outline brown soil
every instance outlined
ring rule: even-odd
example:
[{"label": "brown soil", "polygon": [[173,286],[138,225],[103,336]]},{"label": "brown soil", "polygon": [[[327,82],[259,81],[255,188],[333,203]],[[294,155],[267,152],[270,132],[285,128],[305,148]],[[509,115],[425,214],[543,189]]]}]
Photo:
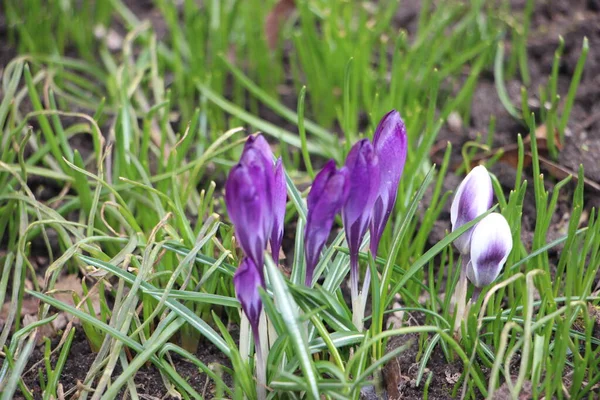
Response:
[{"label": "brown soil", "polygon": [[[429,387],[427,392],[429,399],[450,399],[455,385],[461,382],[461,374],[464,368],[459,362],[453,363],[448,363],[439,347],[435,349],[430,358],[421,380],[417,386],[419,366],[417,359],[419,349],[418,340],[418,335],[407,335],[400,337],[394,337],[388,344],[389,349],[409,344],[408,349],[400,354],[396,359],[387,364],[383,371],[384,383],[388,400],[413,399],[423,397],[425,387]],[[428,376],[431,375],[431,381],[427,384]]]},{"label": "brown soil", "polygon": [[[82,329],[78,327],[69,352],[72,356],[68,358],[61,374],[59,382],[62,386],[64,394],[81,385],[97,354],[91,351],[90,346]],[[171,354],[172,367],[199,393],[205,398],[213,398],[214,390],[213,382],[193,364],[175,354]],[[173,398],[165,397],[167,393],[159,371],[152,364],[148,363],[136,372],[134,380],[138,393],[151,396],[155,398]],[[33,393],[35,399],[42,399],[39,374],[40,372],[46,381],[44,361],[44,346],[39,346],[34,351],[22,377],[25,384]],[[208,343],[202,343],[195,355],[207,365],[214,363],[231,368],[230,362],[221,351]],[[114,380],[123,371],[118,364],[112,376]],[[223,375],[224,382],[231,387],[233,383],[228,375]],[[51,358],[52,367],[55,368],[58,354],[53,354]],[[53,339],[51,348],[55,349],[59,342],[59,337]],[[22,395],[17,392],[17,399],[25,399]],[[123,396],[122,392],[119,397]]]}]

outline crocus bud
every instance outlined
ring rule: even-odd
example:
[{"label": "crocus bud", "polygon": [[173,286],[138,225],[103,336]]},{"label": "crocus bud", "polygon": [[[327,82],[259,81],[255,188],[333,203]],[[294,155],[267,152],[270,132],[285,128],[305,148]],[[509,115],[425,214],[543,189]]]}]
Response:
[{"label": "crocus bud", "polygon": [[308,213],[304,239],[306,266],[306,285],[310,286],[312,282],[314,270],[318,262],[320,253],[329,236],[336,215],[341,209],[348,197],[349,189],[348,172],[346,168],[336,169],[335,162],[331,159],[316,176],[307,198]]},{"label": "crocus bud", "polygon": [[348,198],[342,209],[342,217],[350,252],[351,270],[351,284],[353,291],[357,292],[358,284],[358,253],[361,242],[368,228],[374,204],[379,190],[380,178],[378,158],[374,148],[368,139],[362,139],[353,146],[347,157],[345,166],[348,170],[350,185]]},{"label": "crocus bud", "polygon": [[[483,166],[476,166],[464,179],[459,186],[454,197],[451,208],[451,222],[453,231],[476,218],[487,211],[492,206],[493,200],[493,190],[491,180],[487,169]],[[473,228],[471,228],[454,241],[455,246],[463,254],[468,254],[470,247],[471,239]]]},{"label": "crocus bud", "polygon": [[270,166],[273,164],[273,154],[271,149],[266,139],[260,134],[256,134],[258,135],[248,137],[244,146],[244,153],[250,148],[258,149]]},{"label": "crocus bud", "polygon": [[511,230],[505,218],[500,213],[492,213],[483,218],[475,227],[472,235],[470,252],[471,256],[471,261],[467,269],[467,277],[477,288],[481,288],[493,282],[498,276],[511,251],[513,244]]},{"label": "crocus bud", "polygon": [[262,303],[259,292],[259,287],[264,287],[264,282],[262,276],[257,267],[249,257],[245,257],[234,274],[233,281],[237,297],[241,304],[242,308],[250,323],[254,334],[257,335],[260,316],[262,309]]},{"label": "crocus bud", "polygon": [[256,145],[258,139],[250,137],[247,142],[241,157],[240,162],[231,169],[225,187],[225,202],[229,216],[234,226],[236,237],[246,256],[250,257],[254,263],[262,268],[264,261],[264,252],[267,242],[270,237],[273,224],[273,198],[274,176],[272,161],[266,159],[263,149]]},{"label": "crocus bud", "polygon": [[287,192],[285,176],[281,158],[279,158],[276,163],[274,173],[273,200],[273,224],[270,239],[270,244],[272,253],[272,257],[275,263],[278,264],[279,258],[279,254],[281,247],[284,230],[284,224],[287,196]]},{"label": "crocus bud", "polygon": [[379,191],[374,205],[370,227],[370,245],[372,256],[376,257],[379,242],[396,201],[399,181],[401,177],[405,163],[407,152],[407,135],[405,125],[398,111],[393,110],[386,114],[379,124],[374,134],[373,143],[379,161],[380,179]]}]

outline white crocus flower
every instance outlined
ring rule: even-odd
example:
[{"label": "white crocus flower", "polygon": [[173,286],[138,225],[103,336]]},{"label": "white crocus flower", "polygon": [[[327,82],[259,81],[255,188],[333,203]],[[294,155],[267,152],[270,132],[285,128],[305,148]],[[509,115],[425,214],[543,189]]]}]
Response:
[{"label": "white crocus flower", "polygon": [[[452,231],[473,220],[490,209],[493,203],[493,191],[491,179],[487,170],[484,166],[477,166],[466,176],[459,186],[454,197],[451,208],[451,217]],[[474,228],[471,228],[453,242],[456,247],[463,255],[469,255],[471,239]]]},{"label": "white crocus flower", "polygon": [[513,244],[511,230],[509,225],[505,218],[499,213],[492,213],[483,218],[475,227],[472,234],[470,256],[471,254],[471,261],[467,268],[467,277],[476,288],[481,288],[490,284],[498,277],[512,249]]}]

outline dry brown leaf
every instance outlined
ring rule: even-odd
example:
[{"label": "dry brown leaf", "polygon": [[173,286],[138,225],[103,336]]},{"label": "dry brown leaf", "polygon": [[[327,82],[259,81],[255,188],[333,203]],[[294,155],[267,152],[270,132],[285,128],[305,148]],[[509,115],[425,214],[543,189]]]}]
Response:
[{"label": "dry brown leaf", "polygon": [[[83,299],[83,289],[81,283],[81,279],[75,274],[63,275],[56,283],[54,289],[47,293],[56,299],[70,306],[75,306],[73,299],[73,293],[77,294],[79,298]],[[20,317],[22,317],[25,326],[38,321],[38,312],[40,307],[40,303],[38,299],[31,297],[27,297],[23,299]],[[57,318],[49,325],[42,327],[38,342],[42,340],[46,336],[52,336],[53,333],[64,328],[69,321],[73,319],[72,315],[62,312],[60,312]],[[89,295],[94,311],[98,315],[100,311],[100,298],[95,288]],[[11,302],[6,302],[2,307],[0,314],[0,325],[4,323],[12,306]],[[83,304],[83,309],[88,312],[87,304]]]},{"label": "dry brown leaf", "polygon": [[[507,163],[516,168],[518,163],[518,144],[514,143],[475,157],[471,161],[473,165],[477,165],[480,161],[485,160],[498,153],[498,151],[503,151],[500,161]],[[543,154],[547,154],[548,150],[547,129],[545,125],[541,125],[535,130],[536,141],[539,153]],[[562,150],[563,146],[558,136],[558,132],[555,128],[554,133],[554,142],[557,149]],[[531,138],[529,134],[523,140],[524,148],[527,149],[531,143]],[[532,159],[527,157],[528,151],[524,160],[524,166],[529,166]]]},{"label": "dry brown leaf", "polygon": [[[560,165],[545,157],[548,153],[547,128],[544,124],[537,128],[535,133],[538,150],[538,158],[541,168],[555,178],[561,180],[571,175],[574,181],[578,182],[578,173]],[[511,165],[514,169],[518,167],[518,144],[514,143],[500,148],[494,149],[483,154],[477,155],[471,159],[471,168],[491,158],[501,152],[503,152],[498,161]],[[432,148],[430,155],[435,161],[440,161],[438,156],[436,160],[436,156],[442,153],[446,147],[445,143],[438,142]],[[584,178],[584,183],[587,188],[595,191],[600,192],[600,183],[594,181],[588,178]],[[524,168],[530,166],[532,161],[532,155],[530,151],[525,151],[523,162]],[[564,147],[560,141],[557,130],[554,128],[554,142],[557,149],[560,150]],[[523,139],[524,148],[529,148],[531,141],[531,137],[529,135]],[[456,170],[462,166],[462,163],[453,164],[453,169]]]},{"label": "dry brown leaf", "polygon": [[281,26],[285,20],[287,20],[296,7],[295,0],[279,0],[277,4],[273,8],[266,17],[264,26],[265,34],[269,48],[273,50],[276,48],[279,36]]},{"label": "dry brown leaf", "polygon": [[74,292],[81,297],[83,293],[83,290],[81,284],[81,280],[76,276],[78,275],[70,274],[69,275],[63,276],[57,281],[53,290],[49,292],[54,298],[68,305],[74,306],[75,305],[73,301],[72,292]]},{"label": "dry brown leaf", "polygon": [[[77,275],[71,274],[62,277],[57,281],[53,290],[47,293],[56,299],[70,306],[77,306],[73,300],[73,293],[77,294],[79,298],[83,299],[83,290],[80,278]],[[95,290],[89,295],[94,309],[97,315],[100,311],[99,294]],[[87,307],[85,307],[85,308],[87,312]]]},{"label": "dry brown leaf", "polygon": [[[541,167],[545,169],[554,177],[558,179],[563,179],[572,174],[574,182],[578,181],[578,171],[573,171],[558,164],[542,156],[538,156],[539,161]],[[600,184],[588,178],[584,178],[584,182],[585,186],[596,191],[600,192]],[[530,153],[526,154],[531,157]]]},{"label": "dry brown leaf", "polygon": [[[513,400],[513,398],[507,384],[505,382],[497,389],[493,396],[493,400]],[[528,400],[532,398],[532,385],[530,381],[525,381],[518,396],[518,400]],[[510,377],[514,381],[517,377]]]},{"label": "dry brown leaf", "polygon": [[459,380],[461,376],[461,374],[459,373],[451,373],[450,371],[446,370],[445,372],[444,370],[445,376],[445,378],[447,383],[452,385],[456,384]]},{"label": "dry brown leaf", "polygon": [[[60,317],[55,318],[51,324],[45,324],[37,328],[38,329],[38,333],[36,341],[37,345],[43,343],[45,337],[53,337],[56,331],[62,329],[66,326],[66,321],[64,324],[60,321],[58,321]],[[38,315],[23,315],[23,326],[27,326],[38,321]]]},{"label": "dry brown leaf", "polygon": [[[536,129],[535,133],[538,150],[542,151],[546,151],[548,148],[548,144],[547,137],[548,137],[546,125],[541,125]],[[560,138],[558,130],[555,127],[554,132],[554,143],[557,149],[560,150],[563,148],[563,144],[560,142]],[[531,141],[530,134],[523,140],[524,145],[529,145]]]},{"label": "dry brown leaf", "polygon": [[[513,143],[506,146],[494,149],[482,154],[477,155],[471,159],[471,165],[474,166],[478,165],[482,161],[484,161],[492,157],[502,151],[503,153],[499,160],[511,165],[516,168],[518,163],[518,143]],[[538,150],[542,155],[547,154],[548,148],[547,133],[547,129],[545,125],[542,125],[537,128],[535,133]],[[430,152],[430,157],[435,158],[444,152],[446,148],[446,144],[444,141],[440,141],[433,146]],[[561,150],[563,147],[556,129],[554,129],[555,145],[558,150]],[[523,139],[524,148],[526,149],[530,147],[531,139],[530,134]],[[524,166],[530,165],[531,159],[524,158]],[[463,165],[460,163],[454,166],[454,170]]]},{"label": "dry brown leaf", "polygon": [[[24,298],[22,304],[21,315],[25,315],[36,314],[39,309],[39,300],[35,298]],[[11,302],[7,301],[2,307],[0,314],[0,323],[4,323],[8,315],[9,311],[12,306]]]}]

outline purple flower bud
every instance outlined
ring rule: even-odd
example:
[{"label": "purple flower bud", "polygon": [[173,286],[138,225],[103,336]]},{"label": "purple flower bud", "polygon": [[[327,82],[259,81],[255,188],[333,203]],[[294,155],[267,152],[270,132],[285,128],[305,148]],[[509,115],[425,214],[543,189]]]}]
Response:
[{"label": "purple flower bud", "polygon": [[252,328],[254,334],[257,335],[260,316],[262,309],[262,303],[259,292],[259,287],[264,287],[264,282],[260,271],[250,258],[245,257],[234,274],[233,281],[237,297],[241,304],[242,308],[248,319]]},{"label": "purple flower bud", "polygon": [[[493,190],[491,180],[487,169],[483,166],[476,166],[464,179],[459,186],[454,197],[451,208],[451,222],[453,231],[476,218],[487,211],[493,205]],[[454,241],[455,246],[463,254],[468,254],[470,246],[473,227]]]},{"label": "purple flower bud", "polygon": [[270,239],[270,244],[272,253],[272,257],[275,263],[278,264],[279,258],[279,254],[281,247],[284,230],[284,224],[287,196],[287,192],[285,176],[281,158],[276,161],[274,176],[273,199],[273,215],[274,219]]},{"label": "purple flower bud", "polygon": [[234,225],[236,237],[246,256],[250,257],[254,263],[262,268],[264,261],[264,252],[267,242],[270,237],[273,224],[273,198],[274,176],[272,161],[267,159],[260,144],[261,140],[260,136],[256,138],[249,137],[239,163],[232,168],[228,177],[225,187],[225,202],[229,216]]},{"label": "purple flower bud", "polygon": [[309,286],[312,284],[313,273],[318,261],[320,253],[324,245],[328,238],[336,215],[341,209],[348,197],[349,190],[348,171],[344,166],[337,171],[334,160],[330,160],[316,176],[309,194],[307,198],[308,212],[304,239],[306,266],[307,264],[306,277],[306,285]]},{"label": "purple flower bud", "polygon": [[407,135],[405,125],[398,111],[393,110],[386,114],[376,129],[373,140],[373,145],[378,156],[380,172],[380,182],[378,195],[374,205],[370,229],[371,234],[370,241],[370,245],[372,256],[376,257],[379,242],[391,213],[394,207],[397,195],[398,187],[405,163],[407,152]]},{"label": "purple flower bud", "polygon": [[244,147],[244,152],[250,148],[256,149],[260,151],[269,165],[273,165],[273,154],[269,145],[265,138],[260,134],[248,137]]},{"label": "purple flower bud", "polygon": [[498,276],[511,251],[513,244],[511,230],[505,218],[500,213],[491,213],[484,218],[474,227],[471,243],[471,261],[467,269],[467,277],[477,288],[481,288],[493,282]]},{"label": "purple flower bud", "polygon": [[374,204],[378,193],[380,181],[380,175],[378,158],[374,148],[368,139],[362,139],[353,146],[347,157],[345,166],[348,168],[350,187],[348,198],[342,210],[342,217],[346,234],[346,238],[350,251],[352,288],[357,291],[358,283],[358,253],[361,242],[368,228]]}]

